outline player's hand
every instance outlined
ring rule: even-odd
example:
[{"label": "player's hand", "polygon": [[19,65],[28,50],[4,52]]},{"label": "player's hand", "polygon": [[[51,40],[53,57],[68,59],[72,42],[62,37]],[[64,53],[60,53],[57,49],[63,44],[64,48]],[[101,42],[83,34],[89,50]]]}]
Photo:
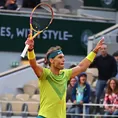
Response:
[{"label": "player's hand", "polygon": [[26,44],[30,45],[29,46],[28,50],[30,50],[34,49],[34,40],[32,39],[31,38],[30,34],[29,34],[27,39],[25,43]]},{"label": "player's hand", "polygon": [[97,44],[93,51],[96,53],[98,52],[101,47],[104,43],[104,37],[102,37],[102,38]]}]

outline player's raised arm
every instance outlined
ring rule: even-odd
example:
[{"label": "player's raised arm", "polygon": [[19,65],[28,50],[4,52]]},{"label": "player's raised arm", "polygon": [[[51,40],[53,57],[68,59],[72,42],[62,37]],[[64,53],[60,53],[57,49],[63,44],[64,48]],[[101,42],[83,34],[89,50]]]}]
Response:
[{"label": "player's raised arm", "polygon": [[[31,13],[30,16],[30,34],[33,39],[35,38],[40,34],[46,30],[47,30],[50,25],[51,25],[54,18],[54,14],[53,9],[49,4],[44,3],[40,3],[38,4],[33,8]],[[37,15],[36,15],[39,11],[40,13],[40,9],[44,9],[42,10],[47,13],[48,11],[48,15],[49,13],[48,19],[45,20],[45,22],[39,14]],[[24,59],[26,52],[27,54],[27,52],[29,45],[27,44],[24,48],[21,54],[21,58],[22,56]]]},{"label": "player's raised arm", "polygon": [[37,64],[36,59],[35,53],[34,50],[34,40],[32,40],[29,38],[28,38],[25,43],[26,44],[28,44],[29,45],[28,52],[27,54],[30,65],[34,71],[38,78],[40,77],[43,71],[43,68],[39,65]]},{"label": "player's raised arm", "polygon": [[86,70],[90,65],[93,61],[96,56],[97,53],[101,47],[104,43],[104,38],[102,38],[97,44],[95,48],[94,47],[93,51],[90,52],[87,56],[87,57],[82,60],[77,66],[72,69],[72,76],[70,77],[75,77],[76,76],[82,72],[86,71]]}]

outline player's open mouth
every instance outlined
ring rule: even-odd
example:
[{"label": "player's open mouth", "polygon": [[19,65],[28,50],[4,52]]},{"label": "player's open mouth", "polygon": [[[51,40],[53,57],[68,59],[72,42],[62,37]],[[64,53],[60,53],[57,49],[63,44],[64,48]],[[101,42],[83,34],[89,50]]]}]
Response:
[{"label": "player's open mouth", "polygon": [[64,63],[61,63],[62,66],[64,66]]}]

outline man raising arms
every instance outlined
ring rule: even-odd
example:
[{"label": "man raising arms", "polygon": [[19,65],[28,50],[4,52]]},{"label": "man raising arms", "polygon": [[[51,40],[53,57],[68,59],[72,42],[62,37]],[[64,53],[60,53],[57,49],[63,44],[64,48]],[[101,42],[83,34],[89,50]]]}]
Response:
[{"label": "man raising arms", "polygon": [[87,69],[93,61],[98,51],[101,47],[103,45],[104,41],[103,39],[100,40],[92,52],[85,58],[75,67],[71,69],[64,69],[64,65],[65,61],[64,55],[61,49],[61,47],[57,46],[56,47],[52,47],[47,51],[46,56],[46,61],[49,65],[50,69],[42,67],[36,63],[36,60],[34,50],[34,41],[28,38],[26,42],[24,43],[29,45],[28,53],[28,57],[30,65],[34,71],[38,78],[40,83],[39,86],[40,84],[39,90],[40,88],[40,109],[37,118],[66,118],[66,97],[67,81],[71,78],[75,77],[76,76]]}]

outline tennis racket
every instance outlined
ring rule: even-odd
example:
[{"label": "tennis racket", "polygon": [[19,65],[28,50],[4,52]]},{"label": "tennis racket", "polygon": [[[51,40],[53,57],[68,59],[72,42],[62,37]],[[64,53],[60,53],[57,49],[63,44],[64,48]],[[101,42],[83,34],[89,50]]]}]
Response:
[{"label": "tennis racket", "polygon": [[[52,8],[49,4],[43,3],[38,4],[36,7],[34,7],[30,15],[30,39],[33,39],[43,32],[48,29],[48,28],[51,24],[53,20],[54,16],[54,13]],[[29,47],[29,45],[26,45],[21,55],[21,57],[22,57],[24,58]],[[39,15],[39,12],[47,15],[49,17],[44,19],[44,15],[42,20],[41,14],[40,13]]]}]

